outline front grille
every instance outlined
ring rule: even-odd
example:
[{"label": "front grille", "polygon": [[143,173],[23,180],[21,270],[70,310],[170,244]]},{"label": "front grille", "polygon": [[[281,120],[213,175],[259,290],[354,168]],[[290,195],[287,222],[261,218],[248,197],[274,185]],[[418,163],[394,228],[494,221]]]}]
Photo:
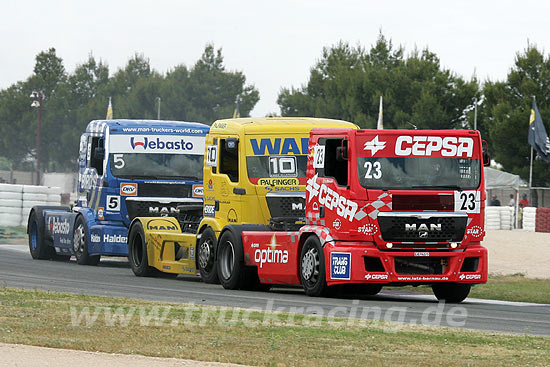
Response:
[{"label": "front grille", "polygon": [[271,217],[298,217],[302,218],[305,217],[305,198],[298,196],[268,196],[266,198]]},{"label": "front grille", "polygon": [[437,275],[444,274],[448,259],[443,257],[427,257],[423,258],[419,257],[395,257],[395,270],[397,274],[406,275]]},{"label": "front grille", "polygon": [[140,183],[138,186],[138,195],[142,197],[170,197],[187,198],[191,197],[191,185],[176,184],[172,184]]},{"label": "front grille", "polygon": [[126,199],[126,205],[129,217],[132,221],[136,217],[147,217],[166,216],[177,217],[179,212],[177,206],[182,204],[181,202],[177,202],[161,203],[154,201],[144,201],[130,200]]},{"label": "front grille", "polygon": [[387,216],[379,215],[378,220],[383,240],[389,242],[460,242],[464,235],[467,222],[467,216],[439,216],[435,215],[427,219],[404,215],[402,216],[395,215]]}]

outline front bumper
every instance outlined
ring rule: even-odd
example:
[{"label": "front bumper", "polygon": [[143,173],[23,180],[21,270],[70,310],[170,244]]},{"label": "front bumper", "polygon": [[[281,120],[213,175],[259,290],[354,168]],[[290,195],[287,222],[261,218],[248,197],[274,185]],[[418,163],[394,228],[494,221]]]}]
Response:
[{"label": "front bumper", "polygon": [[486,283],[488,271],[487,262],[487,249],[478,243],[471,244],[465,249],[450,251],[381,251],[371,243],[360,243],[336,242],[324,246],[326,280],[328,285],[351,283],[371,283],[400,285],[413,284],[417,285],[444,282],[450,282],[474,284]]}]

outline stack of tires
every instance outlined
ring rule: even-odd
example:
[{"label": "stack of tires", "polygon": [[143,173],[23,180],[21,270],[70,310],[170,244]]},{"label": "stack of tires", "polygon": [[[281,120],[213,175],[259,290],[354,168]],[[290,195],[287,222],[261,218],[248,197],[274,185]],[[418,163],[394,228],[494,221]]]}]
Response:
[{"label": "stack of tires", "polygon": [[485,228],[489,230],[501,229],[501,219],[500,208],[502,207],[492,206],[487,206],[485,212]]},{"label": "stack of tires", "polygon": [[11,227],[20,226],[22,219],[22,209],[23,189],[23,185],[0,184],[0,226]]},{"label": "stack of tires", "polygon": [[27,219],[32,207],[40,205],[42,206],[47,205],[48,191],[48,187],[43,186],[39,186],[23,185],[23,193],[22,220],[21,225],[25,226],[27,223]]},{"label": "stack of tires", "polygon": [[498,207],[500,212],[500,229],[505,230],[509,230],[513,229],[513,215],[514,209],[513,207],[509,207],[505,206],[507,207]]},{"label": "stack of tires", "polygon": [[537,208],[531,207],[527,207],[523,209],[522,223],[522,227],[525,231],[529,231],[534,232],[536,228],[536,224]]},{"label": "stack of tires", "polygon": [[536,212],[535,229],[536,232],[542,232],[549,233],[550,231],[550,208],[537,208]]}]

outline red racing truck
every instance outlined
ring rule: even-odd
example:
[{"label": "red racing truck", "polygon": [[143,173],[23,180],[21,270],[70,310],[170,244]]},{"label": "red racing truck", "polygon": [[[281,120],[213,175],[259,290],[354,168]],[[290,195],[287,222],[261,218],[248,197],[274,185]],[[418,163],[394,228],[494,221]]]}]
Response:
[{"label": "red racing truck", "polygon": [[349,284],[364,294],[377,294],[384,286],[431,285],[436,298],[450,302],[460,302],[468,296],[471,286],[487,282],[487,250],[481,244],[484,234],[484,218],[485,196],[483,168],[490,161],[478,130],[391,130],[313,129],[309,141],[305,218],[296,218],[294,226],[275,223],[269,227],[233,229],[239,235],[220,239],[217,264],[220,281],[225,288],[236,289],[246,283],[252,269],[256,268],[259,282],[265,285],[287,284],[302,285],[307,295],[322,296],[334,286]]}]

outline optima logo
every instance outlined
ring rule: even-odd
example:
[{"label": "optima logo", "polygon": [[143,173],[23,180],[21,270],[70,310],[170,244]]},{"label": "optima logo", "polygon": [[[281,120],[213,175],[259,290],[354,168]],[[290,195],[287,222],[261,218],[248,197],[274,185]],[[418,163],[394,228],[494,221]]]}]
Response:
[{"label": "optima logo", "polygon": [[130,144],[133,150],[136,150],[139,146],[144,150],[184,150],[182,151],[193,150],[194,146],[192,142],[186,142],[183,138],[179,141],[162,141],[159,136],[155,139],[149,139],[146,137],[140,138],[130,137]]}]

